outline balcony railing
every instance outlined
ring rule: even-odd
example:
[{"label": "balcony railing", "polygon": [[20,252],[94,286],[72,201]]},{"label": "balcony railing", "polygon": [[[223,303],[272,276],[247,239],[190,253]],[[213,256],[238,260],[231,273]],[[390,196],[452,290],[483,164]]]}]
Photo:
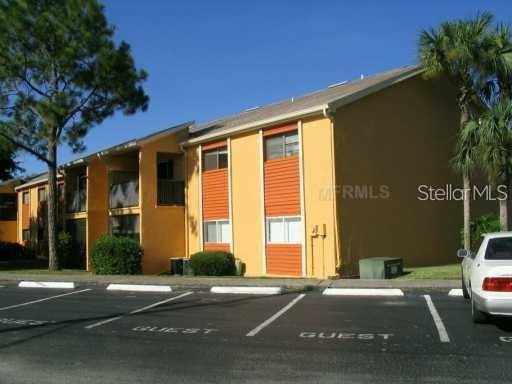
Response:
[{"label": "balcony railing", "polygon": [[171,180],[167,179],[159,179],[158,182],[157,196],[158,198],[158,205],[184,205],[184,181]]},{"label": "balcony railing", "polygon": [[131,180],[120,183],[110,185],[110,193],[109,198],[110,204],[110,208],[123,208],[137,206],[139,203],[139,183],[138,179],[134,179],[136,180]]},{"label": "balcony railing", "polygon": [[68,213],[72,213],[85,212],[86,210],[86,190],[78,190],[76,191],[71,191],[67,196],[67,205],[66,209]]}]

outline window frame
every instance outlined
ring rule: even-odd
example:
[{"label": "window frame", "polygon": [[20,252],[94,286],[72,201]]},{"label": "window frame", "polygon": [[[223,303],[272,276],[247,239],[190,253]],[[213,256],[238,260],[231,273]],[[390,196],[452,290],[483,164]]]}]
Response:
[{"label": "window frame", "polygon": [[[206,172],[220,169],[224,169],[228,168],[228,157],[229,159],[227,147],[222,147],[220,148],[213,149],[211,150],[207,150],[203,151],[202,156],[202,168],[203,172]],[[206,165],[206,156],[211,156],[214,155],[215,157],[215,167],[213,168],[207,168]],[[221,155],[225,155],[225,166],[220,167],[220,159]]]},{"label": "window frame", "polygon": [[[119,215],[110,215],[109,218],[109,234],[113,236],[124,237],[128,237],[136,240],[140,242],[140,215],[138,214],[121,214]],[[114,233],[113,230],[113,225],[112,221],[116,218],[121,218],[120,220],[126,219],[128,217],[138,218],[137,225],[138,223],[138,229],[132,233]],[[125,223],[121,223],[120,227],[121,226]]]},{"label": "window frame", "polygon": [[[300,152],[300,140],[298,130],[289,131],[265,137],[265,143],[264,147],[265,153],[264,152],[265,161],[272,160],[281,159],[289,157],[299,156]],[[280,149],[278,155],[272,155],[272,157],[269,157],[269,153],[270,153],[268,144],[270,140],[275,140],[280,138]],[[293,146],[291,145],[298,147],[289,153],[288,146]],[[291,142],[287,144],[287,139],[292,137],[296,138]]]},{"label": "window frame", "polygon": [[[22,205],[30,205],[30,193],[29,191],[26,191],[22,192]],[[27,202],[25,202],[25,195],[27,198]]]},{"label": "window frame", "polygon": [[[217,244],[231,244],[231,224],[229,219],[221,219],[219,220],[205,220],[203,223],[203,229],[204,243]],[[212,225],[210,224],[215,224],[215,237],[216,237],[215,241],[210,240],[208,237],[207,225]],[[222,224],[228,224],[228,239],[224,239],[222,235]]]},{"label": "window frame", "polygon": [[[39,187],[37,190],[37,197],[38,203],[43,203],[47,201],[48,200],[47,191],[46,187]],[[41,199],[41,192],[44,192],[44,199]]]},{"label": "window frame", "polygon": [[[300,216],[294,215],[291,216],[267,217],[265,220],[266,244],[275,244],[298,245],[303,245],[303,238],[302,217]],[[283,235],[283,241],[272,241],[270,226],[270,222],[279,222],[283,225],[282,229]],[[299,232],[296,237],[300,240],[298,242],[294,242],[290,241],[290,223],[298,221],[299,227]]]}]

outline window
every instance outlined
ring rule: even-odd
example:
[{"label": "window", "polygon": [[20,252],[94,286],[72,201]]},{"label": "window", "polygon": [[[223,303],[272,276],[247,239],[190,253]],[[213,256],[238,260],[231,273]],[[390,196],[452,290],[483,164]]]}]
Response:
[{"label": "window", "polygon": [[78,175],[71,179],[69,184],[66,189],[67,197],[67,211],[71,213],[82,212],[86,211],[87,201],[87,177],[84,175]]},{"label": "window", "polygon": [[46,193],[46,189],[43,187],[38,189],[38,202],[45,202],[47,199]]},{"label": "window", "polygon": [[0,193],[0,221],[17,221],[17,195],[14,193]]},{"label": "window", "polygon": [[487,247],[485,255],[485,259],[490,260],[512,260],[512,237],[504,237],[502,238],[495,238],[488,241]]},{"label": "window", "polygon": [[299,142],[297,130],[292,132],[289,132],[279,135],[268,137],[265,141],[265,151],[267,160],[293,156],[298,156],[299,152]]},{"label": "window", "polygon": [[203,153],[203,170],[205,171],[217,169],[227,168],[228,164],[227,155],[227,149],[220,149],[218,150],[214,150]]},{"label": "window", "polygon": [[267,218],[266,223],[267,243],[280,244],[298,244],[302,243],[302,229],[300,217],[276,217],[274,218]]},{"label": "window", "polygon": [[170,180],[174,179],[174,163],[173,159],[160,159],[159,161],[158,159],[157,172],[157,178],[159,179],[163,179]]},{"label": "window", "polygon": [[183,181],[178,179],[179,177],[182,163],[180,158],[177,158],[175,154],[163,153],[157,153],[157,205],[163,206],[164,205],[184,205],[184,193],[185,187]]},{"label": "window", "polygon": [[204,238],[206,243],[231,243],[231,227],[229,221],[208,221],[204,223]]},{"label": "window", "polygon": [[30,231],[29,229],[26,229],[22,230],[22,238],[23,242],[29,242],[30,240]]},{"label": "window", "polygon": [[29,192],[23,192],[22,197],[22,203],[25,205],[29,205],[30,201],[30,196]]},{"label": "window", "polygon": [[139,241],[140,225],[139,215],[135,215],[119,215],[110,217],[110,231],[112,235],[117,236],[122,236],[131,238],[135,240]]}]

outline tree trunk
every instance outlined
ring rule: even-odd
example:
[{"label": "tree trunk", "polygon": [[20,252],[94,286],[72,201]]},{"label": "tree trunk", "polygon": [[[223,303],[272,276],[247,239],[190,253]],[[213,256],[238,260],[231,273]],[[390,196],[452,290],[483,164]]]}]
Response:
[{"label": "tree trunk", "polygon": [[500,199],[499,202],[499,207],[500,223],[501,231],[508,231],[508,210],[507,203],[508,203],[506,199]]},{"label": "tree trunk", "polygon": [[57,253],[57,236],[56,232],[57,216],[57,147],[55,142],[49,141],[48,146],[48,196],[47,200],[48,222],[48,241],[49,263],[49,271],[55,271],[59,269],[59,265]]},{"label": "tree trunk", "polygon": [[464,207],[463,205],[464,215],[464,248],[470,251],[471,247],[470,223],[471,218],[470,211],[470,202],[471,198],[470,183],[470,179],[467,171],[463,176],[464,200],[463,198]]}]

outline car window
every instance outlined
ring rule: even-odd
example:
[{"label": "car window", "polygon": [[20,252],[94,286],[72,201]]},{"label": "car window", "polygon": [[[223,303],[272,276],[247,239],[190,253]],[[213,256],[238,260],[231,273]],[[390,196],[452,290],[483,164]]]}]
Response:
[{"label": "car window", "polygon": [[485,259],[490,260],[512,260],[512,237],[506,237],[502,238],[498,238],[490,239],[488,242],[487,248],[485,254]]}]

